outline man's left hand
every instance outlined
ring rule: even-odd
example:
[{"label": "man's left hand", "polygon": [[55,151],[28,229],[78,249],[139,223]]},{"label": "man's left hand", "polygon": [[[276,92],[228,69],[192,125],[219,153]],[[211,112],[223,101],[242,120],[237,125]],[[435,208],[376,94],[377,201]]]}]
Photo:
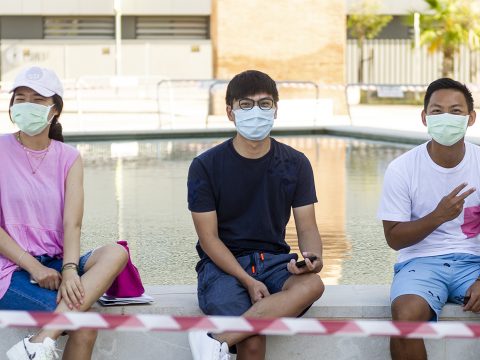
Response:
[{"label": "man's left hand", "polygon": [[480,311],[480,281],[475,281],[469,288],[466,293],[464,297],[468,299],[468,302],[463,306],[463,310],[466,311],[471,311],[475,313],[479,313]]},{"label": "man's left hand", "polygon": [[[320,272],[323,267],[323,261],[320,255],[315,253],[309,252],[305,252],[301,254],[305,257],[304,258],[306,266],[299,268],[295,265],[296,261],[293,259],[287,264],[287,268],[289,272],[293,274],[298,275],[306,273],[316,273]],[[311,257],[316,255],[317,259],[312,262],[308,257]]]}]

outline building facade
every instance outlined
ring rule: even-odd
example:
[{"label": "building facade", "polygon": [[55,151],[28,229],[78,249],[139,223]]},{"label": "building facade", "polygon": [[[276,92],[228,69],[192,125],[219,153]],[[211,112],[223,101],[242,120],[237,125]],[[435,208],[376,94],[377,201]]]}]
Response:
[{"label": "building facade", "polygon": [[[135,0],[18,0],[14,1],[2,1],[0,6],[1,80],[10,80],[21,67],[33,64],[39,64],[55,68],[62,78],[105,77],[117,75],[126,76],[150,76],[162,78],[211,78],[213,74],[210,32],[210,21],[211,5],[210,0],[163,0],[159,1]],[[120,20],[120,26],[116,25],[117,16]]]},{"label": "building facade", "polygon": [[345,3],[341,1],[283,0],[269,1],[246,0],[241,3],[231,0],[19,0],[3,1],[0,6],[1,80],[10,80],[19,68],[33,63],[47,65],[56,69],[63,78],[95,77],[120,75],[183,79],[230,78],[233,74],[248,68],[264,69],[280,80],[294,79],[339,83],[344,83],[345,23]]}]

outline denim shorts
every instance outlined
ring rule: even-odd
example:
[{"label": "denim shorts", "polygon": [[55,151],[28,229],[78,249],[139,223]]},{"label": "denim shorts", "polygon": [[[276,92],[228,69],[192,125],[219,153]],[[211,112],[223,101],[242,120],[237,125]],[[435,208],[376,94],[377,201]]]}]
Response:
[{"label": "denim shorts", "polygon": [[391,288],[390,298],[392,303],[398,296],[410,294],[417,295],[425,299],[436,315],[430,320],[437,321],[443,307],[447,301],[462,305],[466,293],[468,289],[480,275],[480,256],[460,253],[442,255],[427,257],[421,257],[408,260],[404,262],[395,264],[394,269],[395,274]]},{"label": "denim shorts", "polygon": [[[57,306],[56,299],[57,295],[57,291],[43,288],[30,282],[30,275],[26,270],[20,269],[12,274],[11,282],[9,287],[5,294],[0,300],[0,310],[45,311],[51,312],[55,310]],[[56,270],[60,272],[62,267],[63,259],[44,255],[35,257],[42,265]],[[79,259],[79,275],[83,275],[85,266],[93,251],[89,251]]]},{"label": "denim shorts", "polygon": [[[226,273],[216,266],[213,262],[209,261],[203,266],[198,275],[198,299],[200,308],[205,314],[210,315],[240,316],[248,310],[252,305],[251,299],[247,290],[236,278]],[[280,292],[288,278],[293,275],[287,269],[287,263],[292,259],[297,259],[297,254],[279,254],[255,253],[236,258],[244,270],[255,279],[265,284],[270,294]]]}]

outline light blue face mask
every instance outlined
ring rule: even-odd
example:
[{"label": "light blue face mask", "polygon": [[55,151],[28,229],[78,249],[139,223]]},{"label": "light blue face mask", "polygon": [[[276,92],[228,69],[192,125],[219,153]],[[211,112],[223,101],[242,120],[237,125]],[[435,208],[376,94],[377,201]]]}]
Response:
[{"label": "light blue face mask", "polygon": [[233,110],[235,117],[235,126],[240,135],[249,140],[258,141],[265,139],[269,134],[272,128],[276,109],[274,108],[267,110],[262,110],[257,106],[255,106],[249,110],[237,109]]},{"label": "light blue face mask", "polygon": [[428,132],[435,141],[440,144],[446,146],[450,146],[456,143],[464,137],[468,125],[469,115],[456,115],[448,113],[444,113],[436,115],[427,115],[426,120]]},{"label": "light blue face mask", "polygon": [[10,108],[10,112],[12,120],[21,131],[30,136],[34,136],[40,134],[48,125],[50,120],[48,118],[50,110],[54,105],[46,106],[39,104],[26,102],[12,105]]}]

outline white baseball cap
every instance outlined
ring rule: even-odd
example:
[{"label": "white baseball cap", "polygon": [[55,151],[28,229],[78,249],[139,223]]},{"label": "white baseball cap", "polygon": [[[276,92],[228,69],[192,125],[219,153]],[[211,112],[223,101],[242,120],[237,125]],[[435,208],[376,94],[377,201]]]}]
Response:
[{"label": "white baseball cap", "polygon": [[16,76],[15,80],[10,92],[13,92],[16,88],[24,86],[32,89],[41,95],[46,97],[50,97],[56,94],[63,98],[63,87],[58,77],[54,71],[50,69],[36,66],[32,66],[24,69]]}]

